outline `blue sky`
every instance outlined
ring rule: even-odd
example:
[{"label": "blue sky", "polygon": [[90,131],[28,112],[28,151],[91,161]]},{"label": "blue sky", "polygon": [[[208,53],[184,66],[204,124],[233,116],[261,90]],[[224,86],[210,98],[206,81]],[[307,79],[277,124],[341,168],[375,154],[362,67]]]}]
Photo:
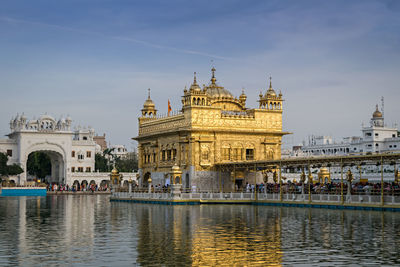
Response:
[{"label": "blue sky", "polygon": [[160,113],[167,112],[167,100],[170,99],[173,109],[179,109],[183,88],[191,83],[194,70],[201,84],[209,82],[212,59],[217,70],[216,75],[219,83],[238,96],[243,88],[248,96],[247,106],[256,108],[258,92],[266,90],[267,76],[272,75],[273,87],[282,92],[285,99],[284,114],[284,130],[295,133],[283,139],[286,146],[296,145],[311,134],[331,135],[338,140],[343,136],[359,135],[361,123],[367,123],[381,97],[385,96],[385,119],[389,126],[400,121],[400,1],[195,1],[113,1],[107,0],[31,1],[3,0],[0,5],[0,135],[9,133],[8,123],[10,118],[23,111],[28,119],[46,112],[57,117],[69,114],[77,125],[90,125],[100,134],[105,133],[110,143],[131,146],[130,138],[137,135],[137,119],[149,88]]}]

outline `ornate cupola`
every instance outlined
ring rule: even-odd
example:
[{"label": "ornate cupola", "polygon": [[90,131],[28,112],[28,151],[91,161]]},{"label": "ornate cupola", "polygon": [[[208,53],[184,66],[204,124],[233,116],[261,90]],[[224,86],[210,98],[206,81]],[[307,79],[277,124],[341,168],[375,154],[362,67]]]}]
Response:
[{"label": "ornate cupola", "polygon": [[244,94],[244,89],[242,89],[242,93],[239,97],[239,100],[240,102],[243,106],[244,108],[246,101],[247,97],[245,93]]},{"label": "ornate cupola", "polygon": [[148,90],[148,97],[146,101],[144,103],[142,111],[142,117],[155,117],[157,114],[157,110],[155,109],[155,105],[153,101],[151,100],[150,95],[150,87]]},{"label": "ornate cupola", "polygon": [[380,127],[384,127],[384,120],[383,115],[381,111],[379,111],[378,105],[376,105],[376,109],[372,115],[371,122],[371,126]]},{"label": "ornate cupola", "polygon": [[261,109],[274,110],[278,110],[282,111],[282,104],[283,100],[281,91],[278,96],[275,91],[272,87],[272,77],[270,77],[270,81],[269,86],[264,96],[261,91],[259,98],[259,108]]},{"label": "ornate cupola", "polygon": [[203,91],[197,83],[196,72],[194,72],[194,77],[193,82],[188,91],[185,86],[184,92],[184,96],[182,97],[182,101],[183,107],[194,106],[208,106],[208,101],[205,88],[204,87]]}]

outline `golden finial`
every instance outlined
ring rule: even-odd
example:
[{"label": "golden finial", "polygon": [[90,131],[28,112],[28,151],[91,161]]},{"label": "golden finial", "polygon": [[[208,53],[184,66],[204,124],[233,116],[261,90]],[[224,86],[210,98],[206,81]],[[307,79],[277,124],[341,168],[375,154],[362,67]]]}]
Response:
[{"label": "golden finial", "polygon": [[211,80],[212,84],[215,84],[216,82],[215,73],[216,69],[214,67],[210,70],[212,71],[212,76]]},{"label": "golden finial", "polygon": [[270,78],[270,83],[269,88],[272,89],[272,77],[270,75],[269,80]]},{"label": "golden finial", "polygon": [[196,74],[196,72],[194,72],[194,80],[193,84],[196,85],[197,85]]},{"label": "golden finial", "polygon": [[150,99],[150,88],[148,88],[148,99]]}]

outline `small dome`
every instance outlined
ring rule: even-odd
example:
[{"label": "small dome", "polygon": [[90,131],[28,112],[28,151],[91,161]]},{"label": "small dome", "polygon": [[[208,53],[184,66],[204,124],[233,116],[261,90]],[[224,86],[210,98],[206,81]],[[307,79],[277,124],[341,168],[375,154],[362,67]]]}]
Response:
[{"label": "small dome", "polygon": [[119,173],[117,169],[116,170],[115,166],[111,172],[113,174],[118,174]]},{"label": "small dome", "polygon": [[199,92],[201,92],[201,88],[200,87],[197,83],[196,74],[196,72],[194,72],[194,78],[193,83],[190,87],[190,91]]},{"label": "small dome", "polygon": [[242,90],[242,93],[239,97],[240,100],[243,100],[241,99],[246,100],[247,98],[247,97],[245,93],[244,94],[244,90]]},{"label": "small dome", "polygon": [[155,105],[153,101],[149,98],[144,102],[144,105],[142,106],[147,107],[155,107]]},{"label": "small dome", "polygon": [[270,76],[270,82],[269,89],[267,91],[265,96],[268,97],[276,97],[276,93],[272,87],[272,79]]},{"label": "small dome", "polygon": [[46,114],[41,116],[40,115],[40,120],[48,120],[55,121],[55,119],[51,116]]},{"label": "small dome", "polygon": [[151,100],[150,95],[150,87],[148,90],[148,97],[144,103],[143,107],[146,108],[154,108],[155,106],[154,102]]},{"label": "small dome", "polygon": [[383,116],[381,112],[379,111],[378,106],[379,105],[376,105],[376,109],[372,116],[374,117],[372,118],[382,118]]},{"label": "small dome", "polygon": [[201,92],[201,89],[199,85],[197,84],[192,84],[190,88],[191,91],[197,92]]},{"label": "small dome", "polygon": [[180,171],[180,167],[179,166],[175,164],[172,168],[173,171]]},{"label": "small dome", "polygon": [[320,169],[320,173],[323,174],[329,174],[329,172],[327,168],[323,167]]}]

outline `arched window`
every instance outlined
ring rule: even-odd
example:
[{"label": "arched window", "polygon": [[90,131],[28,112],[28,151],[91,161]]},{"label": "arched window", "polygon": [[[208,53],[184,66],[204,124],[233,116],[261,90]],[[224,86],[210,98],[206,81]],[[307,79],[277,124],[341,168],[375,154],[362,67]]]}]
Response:
[{"label": "arched window", "polygon": [[273,107],[272,103],[271,102],[270,105],[269,109],[271,109],[272,111]]},{"label": "arched window", "polygon": [[281,104],[279,102],[278,104],[278,108],[280,111],[281,107]]},{"label": "arched window", "polygon": [[193,98],[193,105],[197,104],[196,103],[196,98]]},{"label": "arched window", "polygon": [[203,97],[202,102],[203,107],[205,104],[205,99]]}]

